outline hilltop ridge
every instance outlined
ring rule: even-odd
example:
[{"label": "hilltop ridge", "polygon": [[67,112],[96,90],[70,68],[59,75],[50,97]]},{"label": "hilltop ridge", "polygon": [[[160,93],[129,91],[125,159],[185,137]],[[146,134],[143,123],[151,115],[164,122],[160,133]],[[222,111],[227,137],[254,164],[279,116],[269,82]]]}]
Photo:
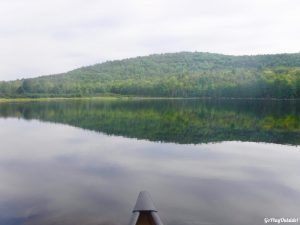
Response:
[{"label": "hilltop ridge", "polygon": [[234,56],[211,53],[193,52],[156,54],[147,56],[111,61],[79,68],[65,73],[5,82],[0,82],[0,97],[10,98],[17,97],[67,97],[94,96],[108,94],[161,97],[233,97],[256,98],[300,98],[300,53],[246,56]]}]

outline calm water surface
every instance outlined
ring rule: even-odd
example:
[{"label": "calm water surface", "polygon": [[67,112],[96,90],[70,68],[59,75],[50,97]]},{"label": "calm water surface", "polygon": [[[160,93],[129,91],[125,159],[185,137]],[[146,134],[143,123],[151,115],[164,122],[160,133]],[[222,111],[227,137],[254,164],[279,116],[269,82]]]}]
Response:
[{"label": "calm water surface", "polygon": [[72,225],[126,225],[129,221],[133,207],[139,191],[146,190],[150,192],[165,225],[248,225],[263,224],[266,217],[300,217],[300,102],[255,101],[151,100],[89,101],[67,101],[0,104],[0,225],[7,225]]}]

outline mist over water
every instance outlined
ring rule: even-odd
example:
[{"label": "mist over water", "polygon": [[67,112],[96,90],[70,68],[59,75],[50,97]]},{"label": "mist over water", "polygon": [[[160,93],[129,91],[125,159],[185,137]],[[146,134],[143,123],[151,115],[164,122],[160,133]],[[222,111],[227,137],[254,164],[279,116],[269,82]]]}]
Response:
[{"label": "mist over water", "polygon": [[149,190],[158,209],[160,217],[166,225],[226,224],[263,224],[266,217],[299,217],[300,207],[300,187],[299,170],[300,150],[299,146],[300,134],[300,108],[298,102],[234,101],[165,100],[142,100],[86,101],[68,101],[0,104],[0,224],[7,225],[60,224],[115,225],[128,224],[139,190]]}]

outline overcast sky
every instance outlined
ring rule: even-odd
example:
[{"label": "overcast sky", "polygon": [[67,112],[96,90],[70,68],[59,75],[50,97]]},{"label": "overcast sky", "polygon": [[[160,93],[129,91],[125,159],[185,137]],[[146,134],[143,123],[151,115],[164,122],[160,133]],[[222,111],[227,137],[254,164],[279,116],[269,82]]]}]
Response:
[{"label": "overcast sky", "polygon": [[79,67],[109,60],[159,53],[185,51],[200,51],[238,55],[247,54],[259,54],[293,52],[300,52],[300,0],[151,0],[147,1],[137,0],[0,0],[0,80],[9,80],[63,72]]}]

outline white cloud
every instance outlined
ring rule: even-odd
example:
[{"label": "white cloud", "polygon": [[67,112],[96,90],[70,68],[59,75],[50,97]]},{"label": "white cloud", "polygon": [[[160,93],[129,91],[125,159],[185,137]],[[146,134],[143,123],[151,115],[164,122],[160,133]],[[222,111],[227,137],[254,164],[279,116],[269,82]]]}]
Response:
[{"label": "white cloud", "polygon": [[129,0],[125,1],[117,0],[106,1],[102,0],[0,0],[0,80],[7,80],[63,72],[82,66],[104,61],[154,53],[185,51],[204,51],[231,54],[254,54],[292,52],[298,52],[300,48],[300,2],[296,0],[184,0],[143,0]]}]

